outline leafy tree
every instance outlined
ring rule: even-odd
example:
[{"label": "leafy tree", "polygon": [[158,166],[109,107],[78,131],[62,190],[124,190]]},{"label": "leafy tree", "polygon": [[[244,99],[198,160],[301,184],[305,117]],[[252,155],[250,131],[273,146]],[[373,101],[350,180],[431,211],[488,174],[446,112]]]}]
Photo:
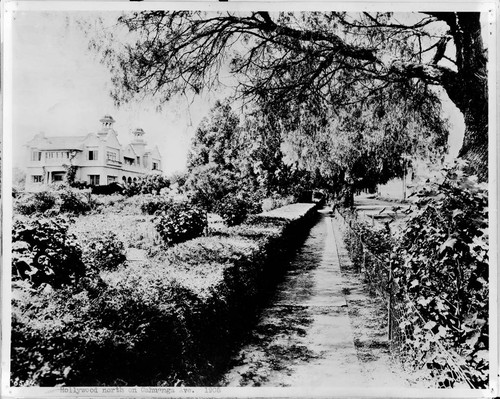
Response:
[{"label": "leafy tree", "polygon": [[418,82],[391,86],[377,97],[363,103],[357,103],[336,111],[336,115],[326,111],[315,112],[313,108],[300,107],[299,112],[292,112],[281,120],[286,122],[287,139],[291,146],[292,157],[305,169],[327,178],[335,185],[345,187],[345,205],[351,204],[354,191],[364,189],[374,190],[378,184],[384,184],[391,178],[403,176],[413,160],[424,159],[440,161],[447,148],[447,139],[448,135],[447,122],[441,118],[441,108],[438,98],[424,85]]},{"label": "leafy tree", "polygon": [[238,161],[239,151],[238,146],[239,120],[237,116],[232,110],[228,102],[217,102],[210,112],[208,116],[203,119],[196,131],[188,157],[188,170],[189,176],[186,181],[184,187],[189,191],[192,202],[202,207],[209,212],[214,211],[217,204],[230,193],[238,191],[239,184]]},{"label": "leafy tree", "polygon": [[209,116],[203,119],[196,131],[188,158],[188,171],[192,171],[196,167],[213,163],[230,169],[237,156],[238,148],[238,137],[239,119],[232,109],[228,102],[223,102],[217,101],[215,105],[211,110]]},{"label": "leafy tree", "polygon": [[282,195],[289,195],[293,185],[297,188],[301,185],[293,164],[284,162],[285,154],[283,153],[282,146],[286,139],[283,131],[281,118],[273,107],[267,104],[258,104],[245,118],[242,129],[244,136],[244,142],[245,154],[241,158],[241,168],[254,187],[260,187],[266,196],[275,193]]},{"label": "leafy tree", "polygon": [[[188,170],[190,174],[185,186],[190,192],[191,200],[208,211],[215,211],[221,214],[234,214],[233,210],[237,209],[242,210],[241,215],[248,211],[259,211],[258,197],[269,196],[273,194],[299,196],[302,190],[314,188],[319,180],[315,175],[298,166],[285,162],[281,146],[286,137],[282,134],[281,116],[277,115],[273,108],[265,105],[255,106],[247,113],[241,122],[227,101],[217,103],[210,113],[201,123],[196,132],[188,159]],[[245,216],[229,217],[230,223],[234,220],[241,221]]]},{"label": "leafy tree", "polygon": [[220,70],[226,71],[228,59],[230,71],[237,79],[238,90],[247,99],[259,99],[276,104],[300,104],[311,99],[319,104],[337,108],[376,97],[381,91],[394,84],[417,80],[429,86],[441,86],[465,117],[466,130],[459,156],[470,161],[470,170],[487,180],[487,156],[488,142],[486,55],[481,36],[480,14],[475,12],[435,12],[416,14],[320,12],[295,13],[287,12],[212,13],[180,11],[150,11],[120,16],[118,23],[133,34],[134,40],[126,46],[124,51],[115,51],[110,41],[93,41],[111,67],[115,86],[114,97],[117,102],[128,101],[138,93],[156,93],[162,102],[177,93],[191,91],[196,93],[219,84]]}]

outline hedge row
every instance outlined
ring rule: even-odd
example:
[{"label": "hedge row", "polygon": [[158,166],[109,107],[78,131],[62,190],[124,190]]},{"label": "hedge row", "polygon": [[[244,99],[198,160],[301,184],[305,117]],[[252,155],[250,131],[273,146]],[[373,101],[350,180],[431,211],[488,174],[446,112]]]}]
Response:
[{"label": "hedge row", "polygon": [[228,360],[238,338],[251,324],[260,304],[286,265],[285,257],[305,234],[314,214],[312,205],[308,205],[308,209],[295,218],[286,218],[259,216],[248,223],[218,231],[212,237],[202,237],[177,245],[148,262],[126,265],[116,270],[102,272],[99,278],[86,279],[79,286],[53,290],[35,290],[21,283],[15,291],[13,304],[11,384],[52,386],[57,384],[70,385],[210,385],[215,383]]}]

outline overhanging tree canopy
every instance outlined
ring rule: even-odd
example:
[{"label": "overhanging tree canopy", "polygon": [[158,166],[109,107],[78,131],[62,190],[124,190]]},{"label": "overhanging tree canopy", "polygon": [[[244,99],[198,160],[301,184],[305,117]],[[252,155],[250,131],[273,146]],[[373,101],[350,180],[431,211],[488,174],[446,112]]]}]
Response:
[{"label": "overhanging tree canopy", "polygon": [[340,107],[375,97],[390,85],[414,80],[443,87],[451,100],[464,115],[466,130],[459,156],[470,161],[471,170],[483,180],[487,178],[487,95],[486,54],[482,43],[479,13],[455,13],[451,12],[395,15],[390,13],[269,13],[264,11],[244,13],[212,13],[177,11],[172,12],[152,11],[123,15],[118,22],[137,36],[135,42],[126,46],[125,51],[116,51],[98,45],[112,69],[115,86],[114,96],[116,101],[129,101],[137,92],[146,92],[159,95],[162,102],[174,94],[191,90],[196,93],[218,84],[221,70],[225,71],[228,64],[233,76],[237,76],[237,90],[247,99],[258,99],[267,103],[296,104],[313,99],[319,104]]}]

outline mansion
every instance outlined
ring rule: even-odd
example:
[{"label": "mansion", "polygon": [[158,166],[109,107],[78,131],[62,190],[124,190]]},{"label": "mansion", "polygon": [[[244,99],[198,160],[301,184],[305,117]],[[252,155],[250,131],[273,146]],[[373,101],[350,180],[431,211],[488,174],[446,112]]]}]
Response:
[{"label": "mansion", "polygon": [[63,181],[65,174],[69,167],[73,166],[76,170],[75,180],[84,181],[92,185],[105,185],[113,182],[130,183],[139,179],[148,174],[162,172],[162,165],[161,156],[157,147],[147,148],[143,136],[145,132],[139,128],[133,132],[134,139],[127,146],[122,146],[118,140],[116,132],[113,128],[114,119],[109,115],[105,115],[100,121],[102,125],[98,133],[90,133],[84,136],[50,137],[46,136],[42,133],[38,134],[30,141],[26,145],[29,151],[29,160],[27,164],[27,171],[26,184],[27,188],[34,188],[48,184]]}]

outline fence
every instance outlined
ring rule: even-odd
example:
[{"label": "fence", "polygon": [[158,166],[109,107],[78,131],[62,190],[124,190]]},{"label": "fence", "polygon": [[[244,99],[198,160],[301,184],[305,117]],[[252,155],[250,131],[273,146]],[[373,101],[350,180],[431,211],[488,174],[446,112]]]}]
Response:
[{"label": "fence", "polygon": [[[388,330],[387,334],[391,352],[405,369],[415,371],[420,370],[434,381],[440,387],[455,386],[459,385],[474,388],[474,384],[469,376],[473,374],[469,369],[462,358],[452,350],[444,346],[439,337],[432,332],[428,323],[420,313],[411,299],[407,295],[396,292],[392,278],[393,263],[391,254],[374,254],[353,227],[356,222],[354,218],[349,218],[337,210],[336,217],[342,228],[347,249],[352,260],[359,274],[363,275],[369,289],[385,301],[387,305]],[[426,334],[420,334],[423,330]]]}]

